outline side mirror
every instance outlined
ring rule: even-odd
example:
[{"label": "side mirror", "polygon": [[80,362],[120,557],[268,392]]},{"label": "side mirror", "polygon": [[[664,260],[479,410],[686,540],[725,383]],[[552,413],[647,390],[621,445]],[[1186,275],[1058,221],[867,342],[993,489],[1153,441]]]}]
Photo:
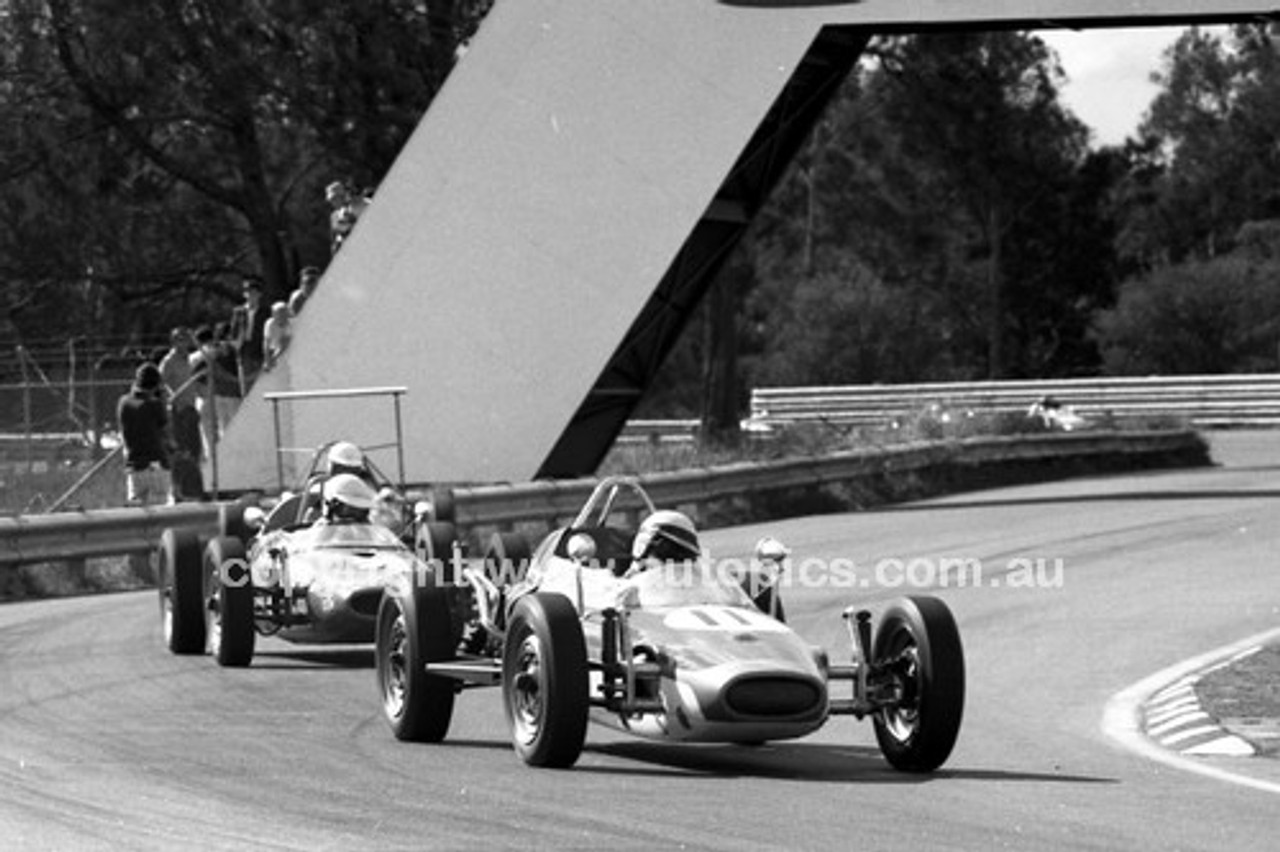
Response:
[{"label": "side mirror", "polygon": [[567,552],[571,559],[580,565],[584,565],[595,559],[597,552],[596,543],[591,536],[579,533],[574,535],[570,538],[567,548]]},{"label": "side mirror", "polygon": [[755,558],[762,563],[774,563],[780,565],[790,554],[790,550],[774,537],[764,537],[757,542],[755,548]]}]

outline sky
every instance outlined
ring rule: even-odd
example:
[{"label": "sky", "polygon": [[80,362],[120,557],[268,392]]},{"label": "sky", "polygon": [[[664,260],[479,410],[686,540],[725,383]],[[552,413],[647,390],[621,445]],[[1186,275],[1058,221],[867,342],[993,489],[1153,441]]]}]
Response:
[{"label": "sky", "polygon": [[1093,29],[1080,31],[1062,30],[1038,31],[1038,35],[1058,53],[1068,79],[1061,91],[1062,98],[1075,115],[1093,130],[1093,145],[1118,145],[1134,133],[1140,120],[1157,93],[1157,87],[1149,81],[1149,75],[1160,68],[1162,52],[1174,43],[1183,31],[1184,27],[1157,27],[1138,29]]}]

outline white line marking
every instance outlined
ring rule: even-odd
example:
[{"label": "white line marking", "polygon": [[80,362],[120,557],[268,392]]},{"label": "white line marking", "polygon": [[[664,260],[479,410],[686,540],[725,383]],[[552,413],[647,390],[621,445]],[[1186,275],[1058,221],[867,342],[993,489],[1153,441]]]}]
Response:
[{"label": "white line marking", "polygon": [[1159,723],[1200,707],[1198,699],[1192,698],[1170,705],[1160,705],[1156,712],[1147,711],[1146,718],[1148,725]]},{"label": "white line marking", "polygon": [[1218,663],[1224,659],[1256,646],[1264,646],[1280,638],[1280,629],[1274,629],[1179,663],[1147,677],[1114,695],[1108,702],[1103,715],[1102,730],[1124,747],[1144,757],[1175,768],[1270,793],[1280,795],[1280,784],[1234,773],[1161,748],[1142,733],[1141,707],[1144,701],[1169,685],[1173,681]]},{"label": "white line marking", "polygon": [[1228,735],[1183,750],[1183,754],[1201,756],[1232,756],[1236,757],[1249,756],[1256,754],[1254,747],[1246,741],[1234,735]]},{"label": "white line marking", "polygon": [[1159,738],[1161,743],[1167,746],[1171,746],[1188,739],[1210,733],[1220,733],[1221,729],[1215,724],[1213,725],[1202,725],[1192,728],[1180,731],[1171,735]]},{"label": "white line marking", "polygon": [[1149,719],[1146,730],[1147,734],[1158,738],[1169,732],[1201,719],[1208,719],[1209,715],[1202,710],[1194,712],[1180,714],[1169,720],[1152,726]]}]

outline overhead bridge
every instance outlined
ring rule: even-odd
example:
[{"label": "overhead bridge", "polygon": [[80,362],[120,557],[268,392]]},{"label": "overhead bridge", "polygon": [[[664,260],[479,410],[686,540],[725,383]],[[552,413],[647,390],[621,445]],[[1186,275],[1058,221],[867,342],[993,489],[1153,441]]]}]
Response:
[{"label": "overhead bridge", "polygon": [[[280,366],[260,379],[232,422],[219,452],[221,488],[265,488],[277,479],[268,393],[404,385],[405,462],[409,481],[488,482],[592,473],[635,407],[704,293],[873,34],[952,29],[1082,27],[1233,22],[1276,18],[1280,0],[867,0],[856,2],[777,0],[504,0],[498,3],[377,191],[377,195],[296,323],[294,339]],[[387,433],[387,425],[347,400],[282,412],[283,439],[292,447]]]}]

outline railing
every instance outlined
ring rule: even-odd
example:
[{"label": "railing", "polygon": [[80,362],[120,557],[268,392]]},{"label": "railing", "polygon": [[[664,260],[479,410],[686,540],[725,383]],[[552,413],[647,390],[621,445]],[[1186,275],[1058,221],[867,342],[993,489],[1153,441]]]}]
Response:
[{"label": "railing", "polygon": [[[641,476],[641,480],[657,506],[693,506],[723,499],[768,491],[848,481],[861,477],[922,470],[947,465],[976,466],[995,463],[1056,460],[1117,454],[1148,456],[1203,450],[1203,444],[1193,431],[1160,431],[1156,432],[1062,433],[910,444],[759,463],[743,463]],[[453,490],[457,522],[462,528],[533,521],[552,523],[573,518],[598,480],[592,478],[505,485],[486,485]]]},{"label": "railing", "polygon": [[122,555],[149,551],[156,546],[164,529],[168,527],[190,527],[213,533],[232,504],[184,503],[173,506],[108,509],[0,518],[0,566],[16,565]]},{"label": "railing", "polygon": [[[694,507],[726,498],[950,465],[969,467],[997,463],[1083,459],[1107,455],[1148,456],[1203,452],[1204,445],[1193,431],[1161,431],[1157,432],[1060,433],[911,444],[760,463],[742,463],[645,476],[640,478],[657,505]],[[135,553],[154,548],[165,526],[188,526],[213,535],[236,504],[196,504],[167,507],[127,508],[0,519],[0,566]],[[460,527],[504,526],[522,522],[556,523],[575,515],[597,481],[589,479],[478,486],[453,489],[456,517]]]},{"label": "railing", "polygon": [[778,388],[758,388],[752,391],[750,423],[765,428],[789,423],[818,422],[846,425],[874,425],[917,414],[929,404],[940,404],[948,408],[993,413],[1026,411],[1031,404],[1048,394],[1088,418],[1170,416],[1200,427],[1266,425],[1280,425],[1280,374],[1251,375],[1196,376],[884,385]]}]

